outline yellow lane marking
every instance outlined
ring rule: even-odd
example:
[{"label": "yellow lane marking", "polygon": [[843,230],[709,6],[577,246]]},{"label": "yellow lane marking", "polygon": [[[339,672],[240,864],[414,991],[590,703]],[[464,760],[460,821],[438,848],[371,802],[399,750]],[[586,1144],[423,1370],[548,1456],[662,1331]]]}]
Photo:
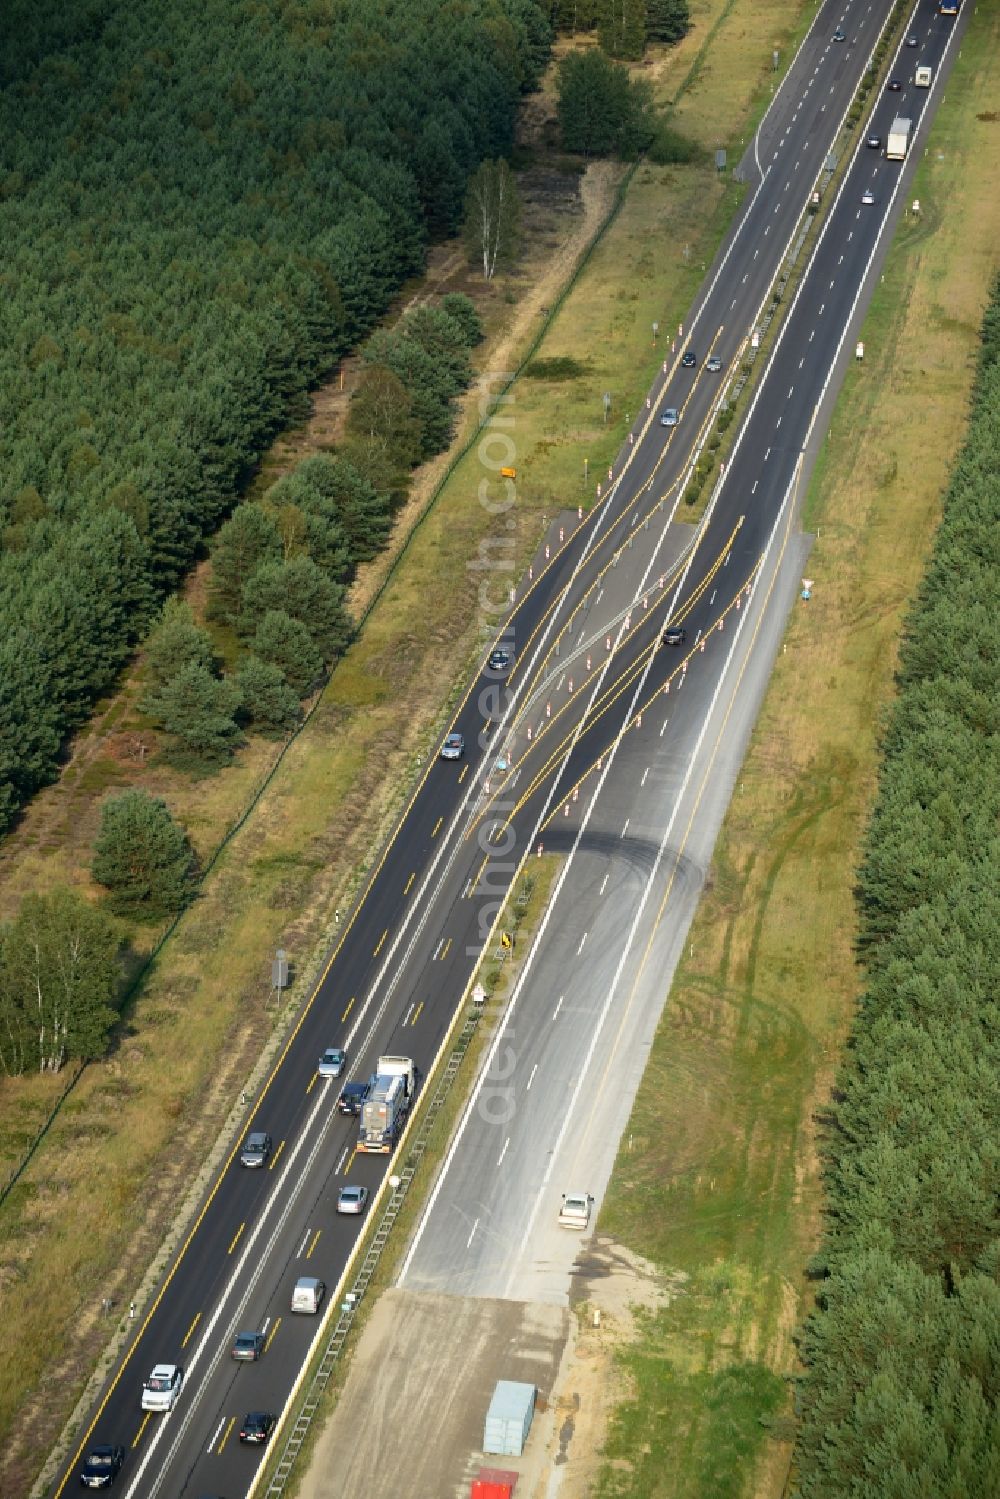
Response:
[{"label": "yellow lane marking", "polygon": [[321,1236],[322,1230],[317,1230],[306,1253],[305,1258],[311,1258]]},{"label": "yellow lane marking", "polygon": [[439,817],[432,831],[432,837],[436,836],[442,825],[443,821],[443,817]]},{"label": "yellow lane marking", "polygon": [[352,996],[345,1009],[342,1016],[342,1022],[346,1021],[347,1018],[355,1002],[356,996]]},{"label": "yellow lane marking", "polygon": [[138,1447],[150,1419],[152,1412],[146,1412],[142,1420],[136,1435],[131,1444],[133,1449]]},{"label": "yellow lane marking", "polygon": [[[726,616],[736,609],[736,604],[757,573],[763,559],[759,559],[747,579],[719,618],[676,666],[666,682],[671,683],[686,670],[688,662],[700,651],[702,643],[723,626]],[[648,647],[644,654],[615,680],[613,695],[606,702],[602,699],[603,706],[588,717],[586,727],[587,731],[607,712],[637,677],[643,660],[651,652]],[[556,748],[528,786],[500,827],[504,830],[545,778],[573,736],[571,731]],[[601,752],[601,756],[586,769],[574,784],[560,797],[543,826],[547,828],[573,794],[596,768],[611,748],[610,742]],[[643,713],[665,692],[662,684],[641,704],[620,732],[624,733],[637,726]],[[489,861],[488,853],[477,875],[477,883]]]},{"label": "yellow lane marking", "polygon": [[424,1006],[424,1001],[421,1001],[417,1006],[411,1021],[411,1026],[415,1025]]},{"label": "yellow lane marking", "polygon": [[246,1224],[245,1219],[238,1229],[227,1250],[227,1254],[231,1256],[243,1234]]},{"label": "yellow lane marking", "polygon": [[225,1431],[216,1449],[216,1454],[221,1454],[236,1423],[236,1417],[231,1417],[228,1423]]},{"label": "yellow lane marking", "polygon": [[185,1348],[190,1340],[203,1314],[199,1311],[195,1316],[190,1325],[187,1332],[182,1340],[181,1347]]},{"label": "yellow lane marking", "polygon": [[469,770],[469,763],[466,762],[458,778],[459,785],[463,782]]},{"label": "yellow lane marking", "polygon": [[446,941],[440,953],[439,958],[443,961],[447,954],[452,944],[453,939],[449,937]]},{"label": "yellow lane marking", "polygon": [[279,1160],[285,1146],[285,1140],[283,1139],[279,1144],[271,1160],[269,1169],[273,1170]]},{"label": "yellow lane marking", "polygon": [[314,1073],[306,1087],[307,1096],[311,1093],[319,1078],[318,1073]]},{"label": "yellow lane marking", "polygon": [[415,880],[416,875],[414,870],[411,874],[407,882],[403,892],[404,896],[408,894]]},{"label": "yellow lane marking", "polygon": [[[600,756],[585,769],[578,779],[559,799],[543,826],[548,827],[567,800],[571,800],[574,793],[597,768],[612,746],[610,742],[603,749]],[[622,730],[623,734],[638,726],[642,717],[664,693],[664,686],[660,685],[637,709]],[[667,680],[670,684],[686,670],[687,663],[700,648],[701,641],[678,664]],[[701,637],[704,642],[720,627],[720,622],[737,606],[735,597],[718,621]],[[763,559],[759,560],[736,596],[740,598],[745,590],[752,582],[758,571]]]},{"label": "yellow lane marking", "polygon": [[381,949],[388,933],[388,929],[385,929],[376,946],[373,953],[373,956],[377,956]]},{"label": "yellow lane marking", "polygon": [[357,1154],[357,1148],[355,1147],[352,1151],[350,1156],[348,1159],[344,1169],[344,1175],[346,1176],[349,1172]]},{"label": "yellow lane marking", "polygon": [[[753,656],[752,648],[765,620],[769,601],[779,575],[796,511],[795,502],[789,505],[788,518],[780,550],[749,642],[727,704],[722,723],[707,760],[704,774],[697,790],[688,823],[675,853],[669,879],[624,1008],[618,1034],[608,1054],[607,1068],[611,1066],[634,997],[653,948],[659,926],[668,903],[689,836],[738,695],[742,680]],[[796,483],[796,494],[801,475],[801,464]],[[755,572],[759,571],[763,561],[762,557]]]},{"label": "yellow lane marking", "polygon": [[[659,647],[659,625],[655,637],[642,653],[605,687],[588,714],[587,727],[591,726],[623,692],[644,664],[645,658]],[[679,621],[685,618],[704,594],[723,565],[742,522],[742,516],[730,538],[692,594],[684,601],[674,618]],[[496,788],[496,796],[500,795],[511,777],[519,771],[532,751],[556,726],[574,704],[569,699],[556,712],[552,719],[547,720],[540,734],[511,766]],[[576,732],[572,727],[558,745],[519,802],[519,807],[534,790],[540,776],[546,773]],[[649,623],[652,614],[646,610],[622,638],[615,654]],[[580,684],[581,691],[598,679],[604,667],[600,662]],[[666,589],[663,598],[654,605],[653,614],[666,597]],[[690,658],[694,647],[681,665]]]},{"label": "yellow lane marking", "polygon": [[265,1343],[264,1351],[267,1352],[270,1348],[273,1341],[281,1324],[282,1318],[279,1316],[275,1321],[273,1325],[270,1329],[267,1337]]}]

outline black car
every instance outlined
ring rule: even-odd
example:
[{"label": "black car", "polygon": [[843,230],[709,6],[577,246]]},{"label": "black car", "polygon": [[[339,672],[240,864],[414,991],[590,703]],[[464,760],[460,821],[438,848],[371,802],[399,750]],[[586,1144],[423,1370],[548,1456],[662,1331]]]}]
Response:
[{"label": "black car", "polygon": [[900,92],[902,89],[902,82],[898,79],[893,78],[888,82],[888,91],[895,92]]},{"label": "black car", "polygon": [[247,1413],[240,1428],[239,1439],[242,1443],[254,1444],[264,1444],[268,1441],[276,1423],[275,1415],[269,1412],[256,1411]]},{"label": "black car", "polygon": [[682,357],[681,364],[682,368],[692,368],[696,367],[697,361],[697,355],[692,351],[688,350]]},{"label": "black car", "polygon": [[244,1332],[237,1335],[231,1350],[231,1357],[236,1360],[257,1361],[262,1355],[265,1345],[265,1335],[261,1332],[255,1331],[253,1332]]},{"label": "black car", "polygon": [[842,28],[838,27],[833,34],[832,40],[838,43],[842,43],[846,41],[846,34]]},{"label": "black car", "polygon": [[123,1446],[95,1446],[91,1449],[80,1471],[80,1483],[83,1488],[97,1489],[110,1488],[114,1482],[124,1463],[125,1453]]},{"label": "black car", "polygon": [[491,654],[488,661],[488,666],[490,670],[498,673],[504,673],[509,669],[511,662],[511,655],[508,650],[501,648],[497,648]]},{"label": "black car", "polygon": [[685,628],[680,626],[670,626],[663,632],[662,639],[663,644],[674,647],[678,647],[684,644],[687,637],[687,633]]},{"label": "black car", "polygon": [[370,1082],[354,1081],[346,1084],[341,1091],[337,1104],[338,1113],[359,1116],[370,1089]]}]

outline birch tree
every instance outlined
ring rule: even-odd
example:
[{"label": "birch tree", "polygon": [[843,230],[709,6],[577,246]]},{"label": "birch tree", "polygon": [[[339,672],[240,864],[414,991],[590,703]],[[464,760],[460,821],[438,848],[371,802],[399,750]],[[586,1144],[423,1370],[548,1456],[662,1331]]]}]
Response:
[{"label": "birch tree", "polygon": [[520,204],[516,181],[507,161],[502,159],[484,160],[470,180],[466,196],[465,215],[465,236],[471,263],[481,262],[484,280],[492,280],[498,266],[509,260],[516,250],[520,215]]},{"label": "birch tree", "polygon": [[4,1070],[15,1073],[35,1066],[41,1072],[58,1072],[68,1059],[91,1060],[103,1054],[116,1014],[113,1004],[119,976],[117,957],[118,940],[107,918],[74,892],[59,888],[47,895],[27,895],[15,920],[0,936],[0,1045]]}]

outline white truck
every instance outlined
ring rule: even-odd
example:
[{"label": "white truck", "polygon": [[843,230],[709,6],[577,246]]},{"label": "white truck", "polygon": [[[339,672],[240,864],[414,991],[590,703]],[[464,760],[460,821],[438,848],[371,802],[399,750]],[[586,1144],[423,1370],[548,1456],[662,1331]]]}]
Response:
[{"label": "white truck", "polygon": [[416,1089],[416,1074],[412,1059],[398,1056],[381,1056],[367,1097],[362,1106],[358,1151],[362,1153],[378,1153],[389,1154],[394,1148],[411,1105]]},{"label": "white truck", "polygon": [[930,88],[933,78],[933,70],[931,66],[926,65],[922,65],[915,68],[914,83],[917,88]]},{"label": "white truck", "polygon": [[907,153],[912,125],[910,118],[897,117],[893,122],[888,135],[886,150],[886,159],[901,161],[905,159]]}]

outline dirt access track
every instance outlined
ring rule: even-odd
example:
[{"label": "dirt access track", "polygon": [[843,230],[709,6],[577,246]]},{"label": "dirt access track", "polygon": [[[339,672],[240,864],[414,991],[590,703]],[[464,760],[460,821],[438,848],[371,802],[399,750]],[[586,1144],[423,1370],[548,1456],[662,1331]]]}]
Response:
[{"label": "dirt access track", "polygon": [[[515,1499],[583,1499],[597,1469],[609,1409],[625,1393],[615,1369],[614,1349],[630,1335],[633,1307],[662,1305],[682,1288],[661,1282],[650,1267],[603,1238],[583,1242],[570,1293],[571,1307],[390,1289],[375,1305],[353,1358],[343,1393],[315,1444],[309,1466],[298,1487],[298,1499],[332,1499],[346,1493],[364,1493],[366,1499],[398,1499],[400,1493],[432,1499],[468,1499],[471,1483],[484,1467],[516,1474]],[[482,1454],[484,1418],[498,1379],[532,1382],[538,1388],[536,1411],[524,1453],[520,1458]]]}]

